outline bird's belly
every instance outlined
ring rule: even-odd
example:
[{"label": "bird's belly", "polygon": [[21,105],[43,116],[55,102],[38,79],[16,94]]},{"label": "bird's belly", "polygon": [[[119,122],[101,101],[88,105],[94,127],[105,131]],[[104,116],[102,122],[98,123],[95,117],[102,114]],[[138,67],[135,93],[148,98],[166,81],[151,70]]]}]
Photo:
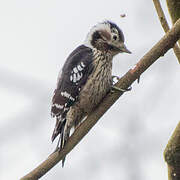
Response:
[{"label": "bird's belly", "polygon": [[112,83],[111,79],[111,75],[107,76],[101,75],[98,76],[100,77],[93,77],[89,79],[87,83],[83,88],[80,94],[79,99],[79,103],[78,103],[80,108],[86,113],[88,113],[92,111],[102,100],[109,91],[110,91],[111,87],[111,83]]}]

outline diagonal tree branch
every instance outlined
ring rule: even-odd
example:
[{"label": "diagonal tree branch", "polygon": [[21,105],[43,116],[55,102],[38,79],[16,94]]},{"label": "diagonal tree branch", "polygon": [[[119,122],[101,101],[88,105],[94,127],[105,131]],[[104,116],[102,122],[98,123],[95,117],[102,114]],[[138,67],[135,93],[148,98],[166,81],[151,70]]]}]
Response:
[{"label": "diagonal tree branch", "polygon": [[[168,32],[170,28],[169,27],[168,23],[166,19],[160,3],[159,0],[153,0],[154,5],[156,9],[160,22],[165,32]],[[178,60],[178,61],[180,65],[180,47],[177,45],[179,44],[175,44],[173,48],[175,54]],[[179,10],[180,12],[180,9]]]},{"label": "diagonal tree branch", "polygon": [[[75,131],[69,139],[67,143],[63,149],[59,152],[55,152],[50,155],[47,159],[36,168],[28,174],[20,179],[23,180],[35,180],[40,178],[59,162],[59,161],[63,159],[64,156],[70,152],[91,129],[103,115],[115,102],[123,93],[118,92],[108,93],[107,95],[102,102],[88,117]],[[180,20],[178,20],[171,30],[147,53],[143,56],[133,69],[131,69],[120,79],[116,85],[116,86],[121,88],[126,89],[137,79],[141,76],[140,75],[160,57],[164,55],[169,49],[173,47],[176,42],[180,37]]]}]

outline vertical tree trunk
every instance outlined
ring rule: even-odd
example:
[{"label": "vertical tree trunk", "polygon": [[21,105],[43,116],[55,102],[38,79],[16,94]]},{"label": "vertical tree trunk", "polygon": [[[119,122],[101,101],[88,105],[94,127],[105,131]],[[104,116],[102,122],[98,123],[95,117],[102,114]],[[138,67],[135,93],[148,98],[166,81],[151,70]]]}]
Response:
[{"label": "vertical tree trunk", "polygon": [[173,24],[180,18],[180,1],[178,0],[166,0],[169,12],[172,20]]},{"label": "vertical tree trunk", "polygon": [[[168,7],[169,13],[171,17],[172,23],[174,24],[180,17],[180,0],[166,0],[166,2]],[[178,42],[180,47],[180,40]]]},{"label": "vertical tree trunk", "polygon": [[179,180],[180,178],[180,121],[176,128],[167,145],[164,152],[164,156],[166,163],[167,161],[168,167],[168,176],[169,180]]},{"label": "vertical tree trunk", "polygon": [[[166,163],[167,161],[168,167],[168,176],[169,180],[179,180],[180,178],[180,123],[179,123],[176,128],[167,145],[164,152],[164,156]],[[166,0],[170,16],[173,24],[180,18],[180,0]],[[178,40],[179,46],[180,44],[180,40]]]}]

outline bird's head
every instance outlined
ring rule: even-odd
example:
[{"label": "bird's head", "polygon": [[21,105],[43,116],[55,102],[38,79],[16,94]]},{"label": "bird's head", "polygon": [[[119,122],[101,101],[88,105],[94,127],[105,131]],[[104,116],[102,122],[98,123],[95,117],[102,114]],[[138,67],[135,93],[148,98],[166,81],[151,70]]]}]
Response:
[{"label": "bird's head", "polygon": [[124,52],[129,53],[131,53],[126,47],[124,43],[124,37],[123,33],[119,27],[114,23],[110,21],[105,21],[103,22],[98,24],[92,28],[88,34],[86,39],[85,42],[86,45],[92,48],[95,48],[99,50],[104,52],[108,52],[112,54],[113,55]]}]

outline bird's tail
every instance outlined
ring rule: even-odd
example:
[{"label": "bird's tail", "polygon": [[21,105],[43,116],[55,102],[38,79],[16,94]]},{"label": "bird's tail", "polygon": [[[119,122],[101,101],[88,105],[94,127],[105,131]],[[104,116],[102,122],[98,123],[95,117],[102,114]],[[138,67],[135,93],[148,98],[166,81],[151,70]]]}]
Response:
[{"label": "bird's tail", "polygon": [[[68,133],[64,133],[65,123],[66,123],[66,119],[58,119],[57,117],[56,122],[56,124],[51,138],[52,142],[53,142],[58,135],[60,135],[59,138],[56,149],[55,151],[59,151],[63,148],[66,143],[68,138],[69,138],[69,133],[67,134]],[[62,160],[62,167],[64,166],[65,158],[66,158],[65,156]],[[66,136],[63,135],[66,134]]]},{"label": "bird's tail", "polygon": [[56,117],[56,124],[51,138],[52,142],[53,142],[58,135],[63,133],[65,124],[66,123],[66,119],[63,119]]}]

